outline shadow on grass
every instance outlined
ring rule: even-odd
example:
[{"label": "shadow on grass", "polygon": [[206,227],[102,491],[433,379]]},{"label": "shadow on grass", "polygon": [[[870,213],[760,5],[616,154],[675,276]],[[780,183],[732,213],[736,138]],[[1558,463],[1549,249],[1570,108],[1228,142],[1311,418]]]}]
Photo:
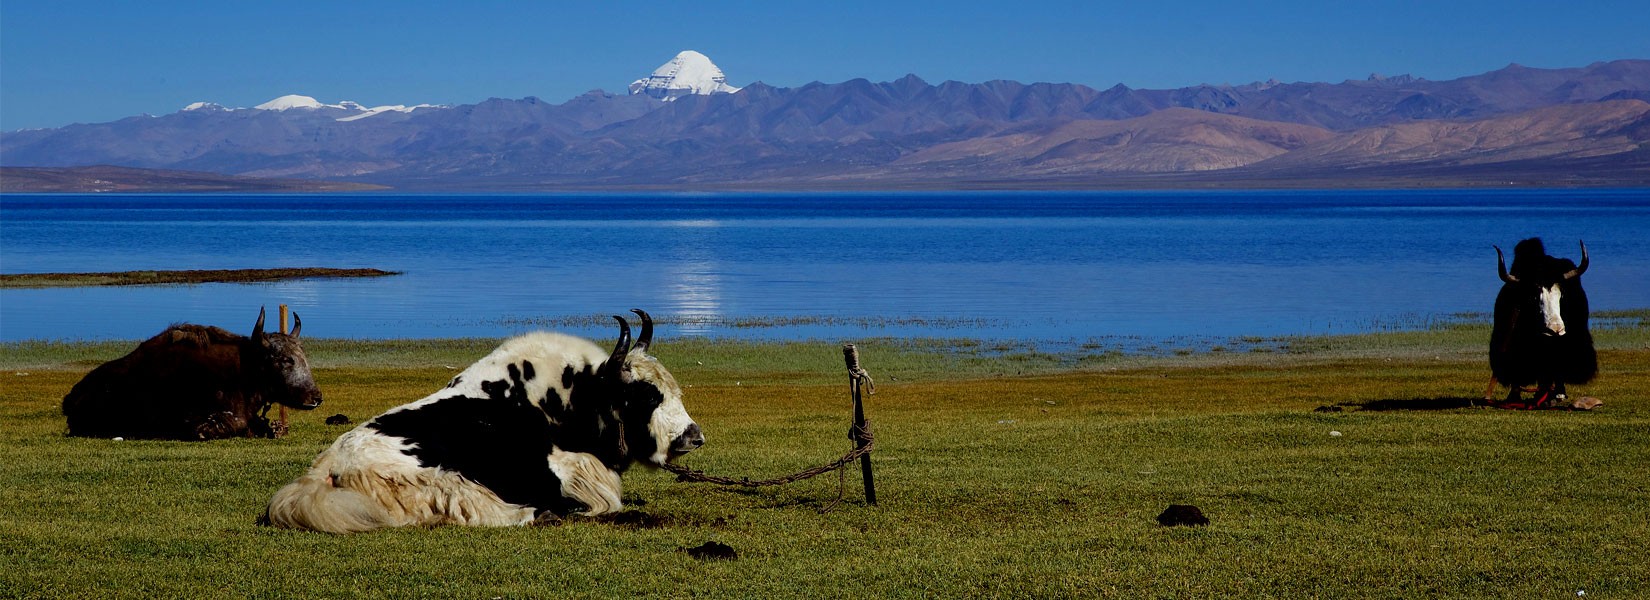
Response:
[{"label": "shadow on grass", "polygon": [[1517,411],[1587,411],[1599,403],[1586,407],[1563,404],[1535,407],[1525,404],[1509,404],[1501,402],[1487,402],[1482,399],[1465,397],[1436,397],[1434,398],[1384,399],[1361,402],[1346,402],[1332,406],[1318,407],[1317,412],[1340,412],[1344,410],[1373,411],[1420,411],[1449,410],[1469,408],[1478,409],[1495,409]]},{"label": "shadow on grass", "polygon": [[1486,404],[1481,398],[1457,397],[1436,397],[1434,398],[1384,399],[1346,403],[1338,405],[1351,410],[1368,411],[1417,411],[1448,410],[1468,408],[1485,408]]}]

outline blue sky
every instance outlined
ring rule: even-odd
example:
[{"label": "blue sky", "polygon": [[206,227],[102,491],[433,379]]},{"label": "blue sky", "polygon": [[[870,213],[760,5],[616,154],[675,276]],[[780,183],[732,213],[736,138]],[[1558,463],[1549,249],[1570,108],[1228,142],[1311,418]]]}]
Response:
[{"label": "blue sky", "polygon": [[759,81],[784,87],[857,78],[886,82],[912,72],[931,82],[1005,79],[1158,88],[1257,81],[1339,81],[1376,72],[1447,79],[1489,71],[1513,62],[1535,67],[1568,67],[1621,58],[1650,58],[1650,2],[1282,1],[1250,6],[1234,1],[1102,2],[687,2],[238,2],[7,0],[0,2],[0,130],[45,127],[174,112],[194,100],[246,107],[292,92],[331,102],[354,100],[363,104],[472,103],[491,97],[537,97],[557,103],[594,88],[618,92],[685,48],[702,51],[723,68],[734,86]]}]

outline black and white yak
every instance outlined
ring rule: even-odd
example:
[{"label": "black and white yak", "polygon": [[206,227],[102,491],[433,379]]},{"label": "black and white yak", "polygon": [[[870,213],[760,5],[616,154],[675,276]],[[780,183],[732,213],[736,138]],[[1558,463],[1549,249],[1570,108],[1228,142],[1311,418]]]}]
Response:
[{"label": "black and white yak", "polygon": [[1504,405],[1522,406],[1521,388],[1533,385],[1536,396],[1530,407],[1560,404],[1566,399],[1566,384],[1585,384],[1597,374],[1596,354],[1588,328],[1589,306],[1580,278],[1588,268],[1589,260],[1585,244],[1581,244],[1580,264],[1547,255],[1540,238],[1530,238],[1515,245],[1512,269],[1507,268],[1501,249],[1497,247],[1499,277],[1504,283],[1496,299],[1489,353],[1490,364],[1495,380],[1511,388]]},{"label": "black and white yak", "polygon": [[634,310],[641,318],[641,333],[632,347],[628,323],[619,316],[620,338],[610,354],[586,339],[542,331],[511,339],[452,379],[446,388],[417,401],[396,407],[343,434],[314,460],[307,473],[278,491],[268,507],[267,522],[273,526],[339,533],[367,531],[386,527],[442,525],[511,526],[577,513],[596,515],[621,510],[621,475],[634,461],[658,466],[703,444],[705,438],[682,404],[682,389],[663,365],[647,353],[653,325],[645,311]]},{"label": "black and white yak", "polygon": [[261,310],[250,338],[215,327],[190,324],[174,325],[147,340],[125,356],[100,365],[81,379],[63,398],[62,405],[70,436],[197,440],[243,437],[274,437],[274,431],[261,413],[273,402],[301,409],[314,409],[323,399],[313,378],[298,337],[302,322],[296,318],[292,334],[264,331],[265,313]]}]

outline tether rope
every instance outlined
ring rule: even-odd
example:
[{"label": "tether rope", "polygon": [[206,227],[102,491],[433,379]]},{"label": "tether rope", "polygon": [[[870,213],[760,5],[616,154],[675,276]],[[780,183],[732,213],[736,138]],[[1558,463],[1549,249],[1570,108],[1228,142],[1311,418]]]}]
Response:
[{"label": "tether rope", "polygon": [[[871,453],[875,446],[870,420],[861,417],[859,399],[862,384],[866,395],[875,394],[874,382],[868,372],[857,364],[857,354],[849,361],[849,374],[854,396],[856,417],[861,421],[850,427],[847,437],[855,443],[856,448],[832,462],[785,476],[762,480],[714,476],[686,466],[664,463],[661,468],[676,474],[678,482],[691,483],[703,482],[726,486],[757,487],[784,485],[807,479],[833,471],[838,471],[854,461]],[[833,510],[842,500],[846,489],[845,475],[839,471],[838,493],[837,498],[819,512],[824,513]],[[871,485],[867,474],[867,486]]]},{"label": "tether rope", "polygon": [[736,478],[708,475],[702,471],[679,465],[668,463],[661,466],[666,470],[677,474],[677,481],[689,483],[703,482],[731,486],[756,487],[783,485],[810,478],[842,468],[856,459],[874,450],[874,438],[868,419],[863,429],[853,427],[850,431],[850,439],[864,443],[835,461],[785,476],[762,480],[752,480],[748,478]]}]

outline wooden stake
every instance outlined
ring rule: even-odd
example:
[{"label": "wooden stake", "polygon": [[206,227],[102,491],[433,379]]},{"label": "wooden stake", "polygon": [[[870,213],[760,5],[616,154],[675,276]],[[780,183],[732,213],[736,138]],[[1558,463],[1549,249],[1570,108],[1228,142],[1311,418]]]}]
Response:
[{"label": "wooden stake", "polygon": [[[278,424],[274,429],[276,432],[276,437],[281,437],[288,429],[288,422],[287,407],[284,403],[279,406],[278,420]],[[279,332],[285,334],[289,332],[288,321],[289,310],[287,304],[280,304],[278,312],[279,314]]]},{"label": "wooden stake", "polygon": [[[866,374],[860,365],[857,349],[854,344],[845,344],[843,348],[847,370],[849,374],[853,404],[853,426],[848,435],[854,440],[857,448],[862,448],[867,444],[857,433],[866,427],[862,396],[862,377]],[[860,457],[866,501],[867,505],[876,505],[876,498],[870,452]]]}]

